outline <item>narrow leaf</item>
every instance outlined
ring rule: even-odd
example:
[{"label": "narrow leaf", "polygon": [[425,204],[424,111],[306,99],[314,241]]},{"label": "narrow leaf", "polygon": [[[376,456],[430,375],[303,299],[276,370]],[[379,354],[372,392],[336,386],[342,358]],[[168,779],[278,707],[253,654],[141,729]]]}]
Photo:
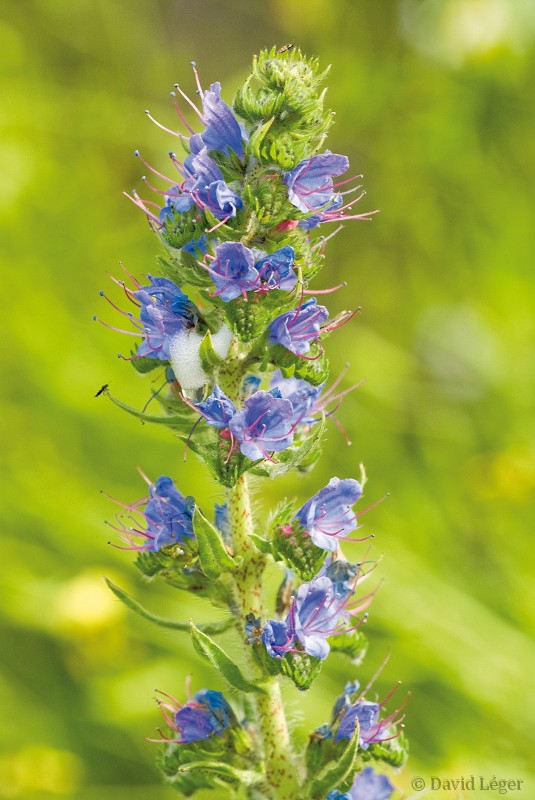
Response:
[{"label": "narrow leaf", "polygon": [[253,533],[249,534],[249,535],[252,540],[259,551],[265,554],[272,554],[272,547],[271,543],[258,535]]},{"label": "narrow leaf", "polygon": [[226,550],[218,530],[207,520],[196,506],[194,510],[193,519],[193,527],[199,550],[199,560],[200,566],[204,575],[211,580],[215,580],[224,570],[231,570],[235,568],[235,563],[233,559]]},{"label": "narrow leaf", "polygon": [[[154,614],[146,609],[126,592],[106,578],[105,579],[108,587],[123,604],[144,618],[162,627],[186,632],[190,630],[190,624],[185,622],[179,622],[164,618]],[[217,622],[204,624],[200,626],[200,630],[209,635],[214,635],[222,632],[230,628],[234,624],[234,620],[231,616]]]},{"label": "narrow leaf", "polygon": [[321,800],[332,790],[338,788],[354,769],[358,750],[359,726],[357,721],[353,735],[341,755],[336,761],[328,763],[312,783],[310,795],[315,799]]},{"label": "narrow leaf", "polygon": [[240,669],[221,647],[211,640],[205,633],[201,631],[190,621],[190,630],[194,647],[198,654],[213,665],[230,686],[243,692],[254,692],[265,694],[263,689],[245,678]]},{"label": "narrow leaf", "polygon": [[193,774],[197,771],[201,776],[207,772],[218,776],[225,781],[233,783],[236,782],[246,786],[253,786],[264,782],[266,778],[262,774],[251,770],[241,770],[223,762],[198,761],[185,764],[179,768],[178,773],[184,773]]},{"label": "narrow leaf", "polygon": [[260,150],[261,144],[264,138],[274,121],[274,116],[254,131],[250,137],[247,144],[247,151],[253,154],[258,160],[261,156]]},{"label": "narrow leaf", "polygon": [[163,425],[189,433],[195,418],[189,410],[184,414],[176,414],[163,417],[154,416],[138,410],[124,403],[112,395],[108,392],[105,392],[113,403],[123,410],[145,422]]}]

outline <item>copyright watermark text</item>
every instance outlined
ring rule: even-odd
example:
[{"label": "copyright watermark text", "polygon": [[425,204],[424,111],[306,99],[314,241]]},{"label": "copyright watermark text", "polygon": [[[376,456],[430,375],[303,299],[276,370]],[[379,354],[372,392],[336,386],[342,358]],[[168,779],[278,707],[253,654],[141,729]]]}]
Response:
[{"label": "copyright watermark text", "polygon": [[425,789],[429,791],[443,790],[482,791],[496,792],[502,795],[506,795],[509,793],[521,791],[524,780],[511,778],[502,778],[494,775],[489,778],[479,775],[471,775],[454,778],[434,776],[430,776],[427,778],[420,776],[413,777],[411,782],[412,788],[416,791],[421,791]]}]

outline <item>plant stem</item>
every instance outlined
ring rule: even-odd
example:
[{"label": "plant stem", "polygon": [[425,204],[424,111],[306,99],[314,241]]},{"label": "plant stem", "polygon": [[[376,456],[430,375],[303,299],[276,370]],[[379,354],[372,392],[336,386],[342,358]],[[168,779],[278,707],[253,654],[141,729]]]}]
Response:
[{"label": "plant stem", "polygon": [[[266,693],[255,697],[258,724],[263,747],[267,781],[272,790],[272,797],[276,800],[297,800],[299,793],[298,773],[291,750],[291,743],[278,680],[272,677],[262,676],[261,681]],[[247,475],[242,475],[233,489],[228,493],[229,514],[233,538],[234,554],[242,558],[242,565],[236,576],[236,588],[240,613],[239,628],[245,639],[244,625],[245,616],[251,612],[257,617],[265,617],[262,593],[262,576],[265,562],[264,558],[256,549],[250,537],[253,528]],[[250,655],[250,664],[258,670]]]}]

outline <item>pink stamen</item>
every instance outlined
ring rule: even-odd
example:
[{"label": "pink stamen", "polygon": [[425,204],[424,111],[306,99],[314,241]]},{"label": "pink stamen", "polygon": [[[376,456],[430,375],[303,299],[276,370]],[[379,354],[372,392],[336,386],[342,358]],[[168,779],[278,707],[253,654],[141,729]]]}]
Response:
[{"label": "pink stamen", "polygon": [[170,94],[173,99],[173,103],[175,110],[177,113],[181,122],[189,132],[193,136],[195,133],[194,129],[191,127],[182,113],[178,104],[176,97],[176,92],[171,92]]},{"label": "pink stamen", "polygon": [[145,110],[145,113],[150,120],[159,128],[165,132],[173,136],[185,138],[180,132],[174,131],[160,123],[152,116],[149,110]]},{"label": "pink stamen", "polygon": [[186,101],[191,107],[199,117],[199,118],[203,124],[206,124],[201,112],[193,102],[183,91],[178,84],[174,84],[174,87]]},{"label": "pink stamen", "polygon": [[140,154],[139,149],[133,152],[135,156],[140,159],[144,166],[157,176],[172,184],[175,182],[173,180],[164,175],[147,162]]},{"label": "pink stamen", "polygon": [[198,92],[202,100],[203,98],[204,100],[204,93],[201,86],[198,74],[196,67],[196,62],[192,61],[191,64],[195,78]]}]

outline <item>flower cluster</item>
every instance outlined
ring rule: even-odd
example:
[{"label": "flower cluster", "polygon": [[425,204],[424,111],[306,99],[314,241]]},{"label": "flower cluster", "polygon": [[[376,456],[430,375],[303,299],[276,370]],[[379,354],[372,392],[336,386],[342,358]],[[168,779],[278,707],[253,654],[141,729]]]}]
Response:
[{"label": "flower cluster", "polygon": [[[158,200],[144,200],[135,192],[127,196],[145,213],[163,248],[158,271],[140,282],[127,273],[131,284],[116,280],[132,307],[127,312],[101,292],[114,309],[125,317],[137,344],[126,359],[141,373],[161,370],[161,382],[140,412],[113,397],[115,403],[141,420],[168,426],[183,444],[184,461],[191,451],[202,459],[225,493],[211,522],[192,497],[184,497],[166,474],[148,483],[148,496],[122,508],[113,525],[128,549],[137,550],[136,565],[147,578],[163,579],[174,589],[198,593],[227,615],[199,626],[156,617],[115,586],[115,594],[140,614],[165,627],[189,632],[195,649],[234,691],[237,715],[220,692],[204,688],[183,704],[163,692],[159,703],[168,731],[155,740],[163,744],[159,765],[168,782],[188,797],[198,789],[226,790],[287,800],[388,800],[394,790],[389,778],[362,763],[374,760],[400,766],[405,754],[401,747],[393,754],[401,708],[390,714],[351,682],[335,704],[331,722],[313,732],[303,766],[296,761],[277,681],[288,678],[301,690],[308,690],[332,649],[346,656],[354,668],[362,659],[367,645],[361,628],[375,592],[361,592],[370,561],[349,562],[341,549],[348,542],[363,542],[354,536],[360,515],[353,510],[363,493],[364,479],[334,477],[303,504],[285,500],[266,521],[251,512],[248,481],[312,469],[319,457],[325,417],[330,417],[348,438],[335,415],[344,396],[356,386],[339,390],[345,371],[329,386],[324,340],[357,313],[345,310],[333,318],[317,298],[346,284],[315,292],[307,287],[321,268],[328,238],[318,237],[316,229],[327,222],[369,218],[374,212],[354,214],[351,207],[363,196],[357,177],[342,179],[349,168],[348,158],[323,148],[333,114],[325,108],[318,63],[289,45],[256,56],[252,73],[229,106],[222,98],[219,82],[204,91],[193,63],[198,102],[191,100],[177,83],[171,93],[181,129],[176,131],[151,118],[163,131],[179,140],[185,155],[169,152],[173,176],[168,177],[137,155],[163,189],[144,181]],[[271,614],[263,601],[264,569],[280,561],[285,573]],[[230,656],[211,637],[230,627],[239,629],[245,657]]]}]

